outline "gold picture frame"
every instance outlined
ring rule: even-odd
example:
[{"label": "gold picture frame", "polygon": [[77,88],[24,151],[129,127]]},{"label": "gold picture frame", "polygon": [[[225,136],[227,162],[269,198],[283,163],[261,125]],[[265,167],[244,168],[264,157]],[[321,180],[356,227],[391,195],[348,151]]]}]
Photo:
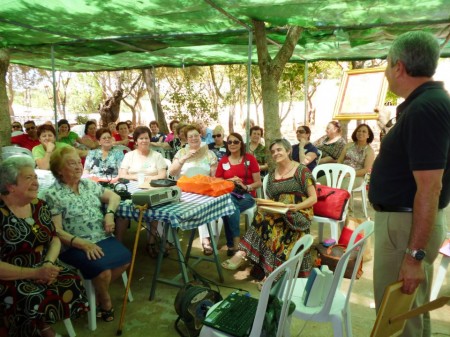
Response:
[{"label": "gold picture frame", "polygon": [[374,111],[383,106],[388,87],[388,84],[384,73],[385,67],[378,67],[376,68],[371,68],[346,71],[343,76],[333,116],[334,120],[363,120],[378,119],[378,114]]}]

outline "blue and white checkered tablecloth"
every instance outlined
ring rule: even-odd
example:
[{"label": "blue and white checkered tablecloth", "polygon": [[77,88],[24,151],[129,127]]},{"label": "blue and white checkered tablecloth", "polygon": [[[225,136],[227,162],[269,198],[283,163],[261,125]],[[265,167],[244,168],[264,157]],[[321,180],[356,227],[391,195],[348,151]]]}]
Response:
[{"label": "blue and white checkered tablecloth", "polygon": [[[158,220],[170,223],[171,227],[186,230],[194,229],[201,225],[231,214],[235,211],[235,207],[231,199],[229,193],[218,197],[214,197],[182,192],[182,194],[180,202],[175,202],[150,208],[145,211],[143,220],[147,222],[153,220]],[[134,207],[131,200],[121,202],[118,208],[116,214],[123,217],[137,220],[139,215],[139,210]],[[132,193],[137,190],[135,182],[131,182],[128,186],[128,190]]]}]

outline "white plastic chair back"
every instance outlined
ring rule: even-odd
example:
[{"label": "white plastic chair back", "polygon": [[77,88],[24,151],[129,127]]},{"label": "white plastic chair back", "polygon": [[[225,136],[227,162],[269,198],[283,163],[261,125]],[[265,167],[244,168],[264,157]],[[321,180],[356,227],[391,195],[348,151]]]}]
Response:
[{"label": "white plastic chair back", "polygon": [[[296,282],[298,273],[305,253],[311,246],[313,242],[312,236],[308,234],[302,237],[296,244],[288,260],[274,270],[267,278],[261,290],[255,317],[249,337],[260,337],[262,331],[264,319],[273,283],[281,277],[283,277],[277,282],[283,282],[279,285],[275,285],[279,291],[274,293],[283,303],[277,327],[276,337],[281,337],[284,333],[289,306],[294,287]],[[208,326],[203,326],[199,337],[226,336],[231,336]],[[214,306],[210,310],[214,310]]]},{"label": "white plastic chair back", "polygon": [[355,169],[350,166],[344,164],[332,163],[328,163],[326,164],[322,164],[315,167],[312,172],[314,178],[317,179],[318,172],[322,171],[325,173],[327,184],[325,185],[335,188],[340,188],[345,177],[349,174],[350,178],[347,190],[348,190],[351,195],[355,178],[355,173],[356,175]]},{"label": "white plastic chair back", "polygon": [[269,175],[268,174],[264,177],[263,182],[263,198],[266,199],[267,199],[267,195],[266,191],[267,189],[268,179]]},{"label": "white plastic chair back", "polygon": [[33,158],[32,153],[29,149],[17,146],[6,146],[2,147],[2,160],[4,160],[12,156],[27,156]]},{"label": "white plastic chair back", "polygon": [[[346,252],[341,257],[335,269],[332,284],[329,292],[326,297],[322,306],[316,307],[306,307],[303,303],[302,297],[307,279],[301,279],[302,281],[297,283],[295,287],[292,299],[296,306],[293,316],[306,321],[327,322],[331,322],[334,330],[334,336],[343,336],[343,328],[345,327],[347,337],[352,337],[351,322],[351,318],[349,302],[354,281],[362,259],[367,239],[373,234],[374,228],[374,221],[366,221],[355,229],[349,241]],[[356,251],[357,253],[356,262],[352,273],[352,277],[348,285],[341,287],[342,280],[344,277],[350,255]],[[364,233],[364,237],[357,242],[354,241],[359,233]]]},{"label": "white plastic chair back", "polygon": [[323,153],[320,149],[317,149],[318,153],[318,158],[317,156],[316,160],[318,166],[322,157]]},{"label": "white plastic chair back", "polygon": [[131,150],[130,148],[124,145],[118,144],[119,145],[114,145],[114,148],[118,149],[126,153],[130,152]]}]

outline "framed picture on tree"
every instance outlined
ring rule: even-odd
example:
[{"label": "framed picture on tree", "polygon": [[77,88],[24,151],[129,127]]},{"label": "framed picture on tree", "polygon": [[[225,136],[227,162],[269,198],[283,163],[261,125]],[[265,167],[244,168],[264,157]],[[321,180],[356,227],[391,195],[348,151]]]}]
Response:
[{"label": "framed picture on tree", "polygon": [[385,68],[371,68],[346,71],[343,76],[333,116],[333,119],[340,120],[363,120],[378,119],[378,113],[374,112],[384,105],[388,84],[384,74]]}]

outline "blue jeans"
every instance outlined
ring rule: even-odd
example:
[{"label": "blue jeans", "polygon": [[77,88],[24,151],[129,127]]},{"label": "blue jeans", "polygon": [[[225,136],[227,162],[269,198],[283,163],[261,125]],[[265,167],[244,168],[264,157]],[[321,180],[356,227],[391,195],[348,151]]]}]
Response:
[{"label": "blue jeans", "polygon": [[228,248],[234,248],[233,238],[240,236],[240,213],[254,206],[255,201],[251,195],[246,192],[242,198],[238,198],[231,194],[231,198],[236,208],[235,212],[228,216],[224,216],[223,218],[225,230],[226,239]]}]

